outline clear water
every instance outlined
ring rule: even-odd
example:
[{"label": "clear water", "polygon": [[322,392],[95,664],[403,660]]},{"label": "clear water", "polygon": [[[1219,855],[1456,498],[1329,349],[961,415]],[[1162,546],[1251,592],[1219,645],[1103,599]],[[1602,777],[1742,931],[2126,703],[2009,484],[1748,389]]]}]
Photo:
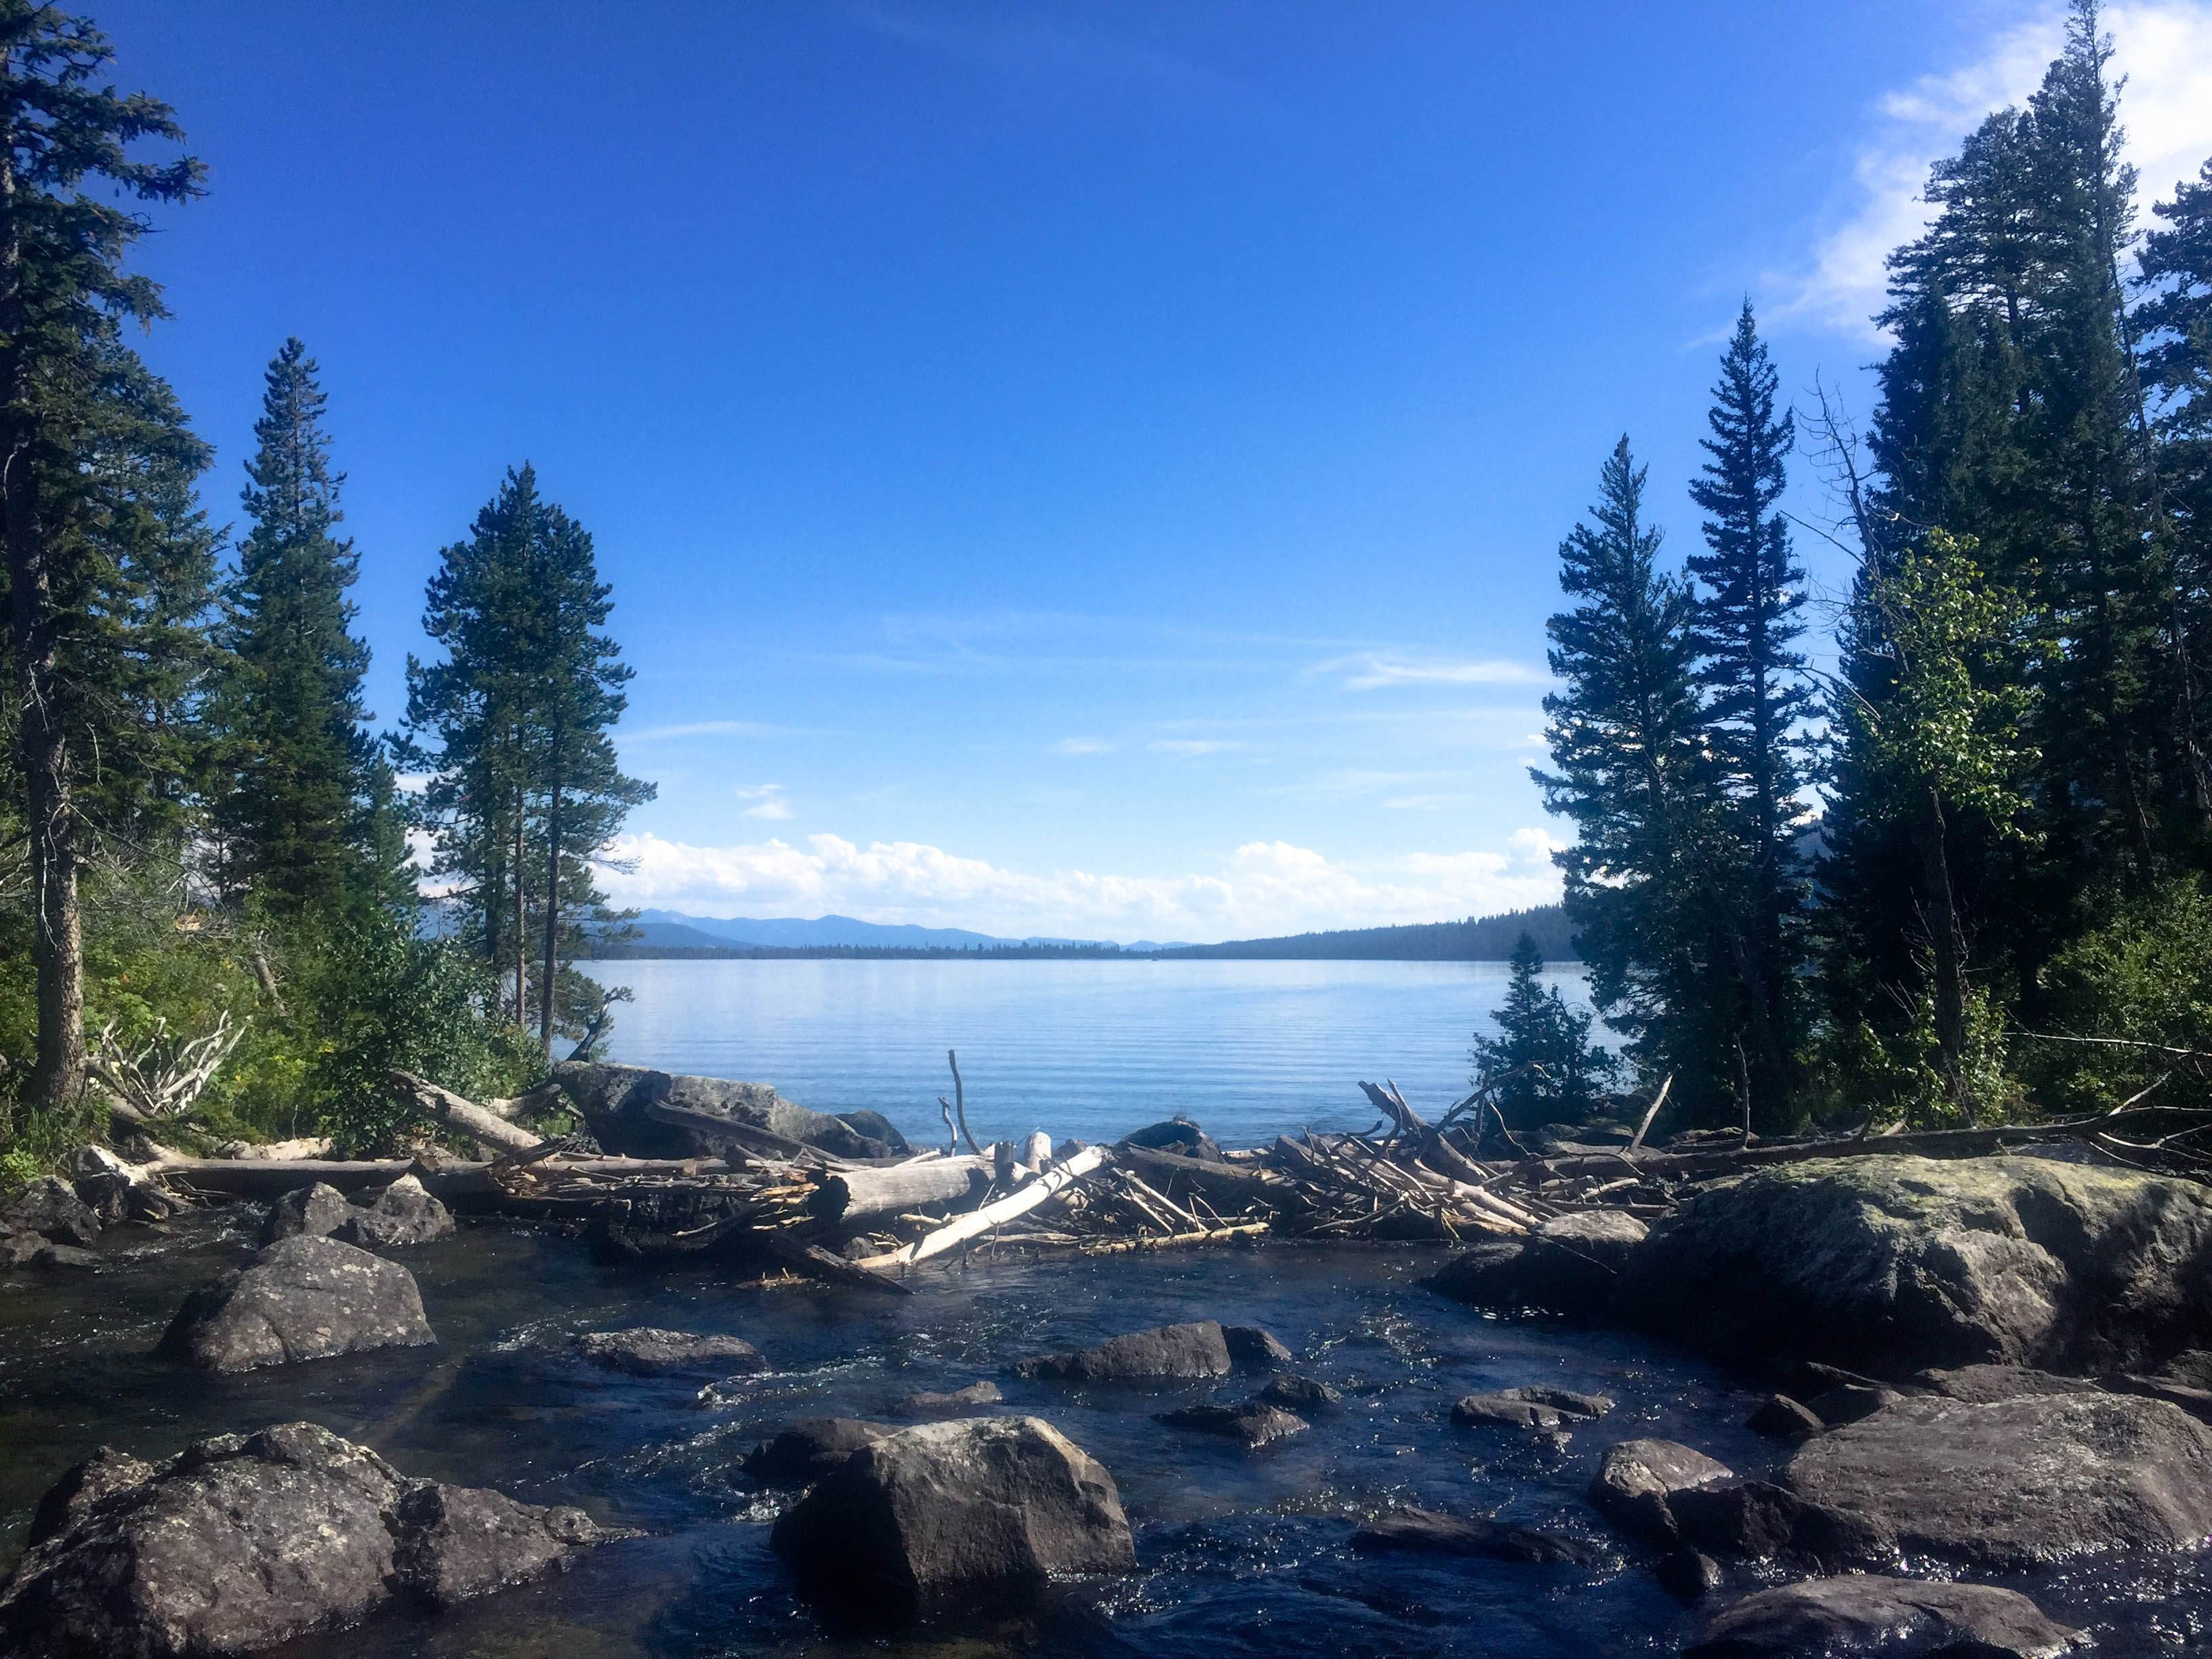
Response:
[{"label": "clear water", "polygon": [[[1255,1145],[1299,1128],[1362,1129],[1375,1119],[1357,1083],[1394,1079],[1415,1108],[1441,1109],[1465,1093],[1475,1035],[1492,1035],[1507,981],[1505,963],[1377,962],[662,960],[586,964],[601,983],[631,987],[637,1000],[617,1010],[608,1058],[673,1071],[772,1083],[789,1099],[819,1110],[879,1110],[921,1145],[944,1138],[937,1097],[952,1092],[946,1049],[958,1052],[971,1127],[985,1139],[1047,1132],[1100,1141],[1182,1110],[1225,1145]],[[1587,1003],[1580,969],[1546,970],[1571,1002]]]}]

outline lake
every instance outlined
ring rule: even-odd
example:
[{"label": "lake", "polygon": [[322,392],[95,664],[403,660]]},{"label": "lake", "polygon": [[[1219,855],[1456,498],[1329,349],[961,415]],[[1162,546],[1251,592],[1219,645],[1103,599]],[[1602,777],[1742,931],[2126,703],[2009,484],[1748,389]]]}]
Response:
[{"label": "lake", "polygon": [[[944,1138],[937,1097],[952,1093],[945,1050],[958,1052],[972,1128],[987,1141],[1043,1128],[1057,1138],[1111,1141],[1132,1128],[1182,1110],[1224,1144],[1254,1144],[1298,1128],[1362,1128],[1375,1121],[1357,1083],[1394,1079],[1414,1107],[1431,1116],[1465,1094],[1474,1034],[1493,1035],[1509,974],[1505,963],[1157,961],[1134,958],[1060,961],[635,960],[581,964],[603,984],[630,986],[637,1000],[617,1010],[607,1058],[666,1070],[774,1084],[788,1099],[820,1110],[877,1109],[921,1145]],[[1553,967],[1544,978],[1586,1006],[1583,973],[1577,967]]]}]

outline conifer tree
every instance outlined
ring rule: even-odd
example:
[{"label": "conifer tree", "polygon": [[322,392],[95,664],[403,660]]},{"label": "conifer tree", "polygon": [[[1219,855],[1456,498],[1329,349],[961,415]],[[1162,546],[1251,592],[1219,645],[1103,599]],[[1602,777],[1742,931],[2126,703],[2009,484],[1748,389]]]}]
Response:
[{"label": "conifer tree", "polygon": [[224,705],[235,780],[219,811],[230,886],[253,891],[280,915],[337,904],[348,898],[386,897],[370,865],[377,853],[374,775],[380,761],[367,732],[361,687],[370,653],[351,630],[357,608],[345,595],[358,577],[359,556],[350,541],[336,538],[343,476],[332,472],[318,368],[297,337],[288,339],[266,370],[264,401],[242,500],[252,527],[243,541],[231,590],[230,663]]},{"label": "conifer tree", "polygon": [[1534,937],[1524,932],[1518,939],[1510,958],[1509,983],[1504,1006],[1492,1012],[1499,1030],[1496,1037],[1478,1036],[1474,1048],[1478,1084],[1486,1076],[1499,1080],[1496,1100],[1509,1127],[1527,1128],[1548,1121],[1581,1122],[1596,1104],[1614,1066],[1611,1055],[1590,1040],[1591,1014],[1569,1007],[1557,987],[1546,988],[1540,982],[1544,963]]},{"label": "conifer tree", "polygon": [[79,476],[125,318],[151,320],[163,314],[157,286],[124,270],[123,259],[145,226],[128,207],[87,194],[87,183],[140,202],[184,202],[200,192],[201,166],[187,157],[162,164],[135,158],[132,145],[181,137],[169,108],[143,94],[123,95],[96,81],[113,54],[91,22],[26,0],[0,0],[0,534],[4,534],[17,747],[30,864],[38,1012],[37,1052],[25,1099],[34,1110],[59,1111],[74,1104],[84,1080],[83,965],[78,886],[83,846],[83,785],[96,769],[88,744],[99,702],[73,647],[91,628],[102,580],[99,538],[64,532],[51,492]]}]

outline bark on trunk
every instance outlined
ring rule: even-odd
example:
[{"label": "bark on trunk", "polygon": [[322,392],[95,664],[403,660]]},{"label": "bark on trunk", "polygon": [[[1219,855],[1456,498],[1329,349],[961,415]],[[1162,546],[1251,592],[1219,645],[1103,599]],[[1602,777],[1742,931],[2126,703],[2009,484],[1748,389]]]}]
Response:
[{"label": "bark on trunk", "polygon": [[544,945],[539,993],[540,1012],[540,1040],[550,1058],[554,1037],[558,932],[562,792],[558,775],[559,757],[557,744],[553,754],[553,783],[549,806],[546,891],[544,905]]},{"label": "bark on trunk", "polygon": [[1946,1085],[1971,1125],[1976,1120],[1977,1106],[1966,1075],[1966,949],[1948,866],[1946,824],[1939,797],[1930,789],[1913,839],[1922,863],[1932,945],[1935,1014],[1940,1065]]},{"label": "bark on trunk", "polygon": [[927,1206],[965,1203],[981,1195],[990,1177],[990,1162],[978,1157],[933,1158],[879,1168],[860,1168],[819,1176],[817,1188],[806,1201],[809,1212],[822,1220],[850,1224],[874,1216],[894,1215]]},{"label": "bark on trunk", "polygon": [[525,793],[518,784],[514,810],[512,866],[514,870],[513,936],[514,1006],[515,1024],[527,1028],[528,1017],[526,1000],[526,962],[527,953],[525,868]]}]

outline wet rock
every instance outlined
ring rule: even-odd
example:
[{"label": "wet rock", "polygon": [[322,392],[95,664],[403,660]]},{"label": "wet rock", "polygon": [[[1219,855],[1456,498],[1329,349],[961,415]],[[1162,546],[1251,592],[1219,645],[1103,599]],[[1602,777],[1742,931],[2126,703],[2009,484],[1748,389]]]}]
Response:
[{"label": "wet rock", "polygon": [[1801,1401],[1810,1400],[1833,1389],[1848,1386],[1883,1387],[1878,1380],[1843,1368],[1814,1361],[1799,1360],[1765,1369],[1777,1390]]},{"label": "wet rock", "polygon": [[1657,1563],[1654,1572],[1662,1588],[1685,1602],[1696,1603],[1718,1588],[1723,1577],[1719,1565],[1712,1558],[1694,1548],[1685,1547],[1671,1551]]},{"label": "wet rock", "polygon": [[1607,1413],[1614,1404],[1609,1398],[1539,1385],[1527,1385],[1461,1398],[1453,1407],[1452,1420],[1456,1425],[1496,1424],[1540,1429],[1557,1429],[1562,1423],[1593,1420]]},{"label": "wet rock", "polygon": [[42,1497],[33,1514],[25,1546],[27,1549],[69,1530],[85,1516],[93,1505],[111,1493],[143,1484],[155,1474],[152,1465],[104,1445],[68,1471]]},{"label": "wet rock", "polygon": [[0,1229],[0,1270],[13,1269],[27,1266],[34,1256],[48,1244],[42,1236],[33,1232],[19,1232]]},{"label": "wet rock", "polygon": [[1443,1553],[1533,1564],[1566,1562],[1585,1565],[1597,1559],[1599,1553],[1581,1540],[1480,1517],[1454,1516],[1409,1507],[1391,1511],[1357,1528],[1351,1540],[1353,1548]]},{"label": "wet rock", "polygon": [[353,1207],[337,1188],[319,1182],[284,1194],[271,1204],[260,1229],[259,1243],[264,1247],[295,1236],[329,1237],[352,1219]]},{"label": "wet rock", "polygon": [[1079,1381],[1109,1381],[1155,1378],[1203,1378],[1228,1375],[1232,1365],[1223,1328],[1215,1321],[1166,1326],[1121,1335],[1085,1351],[1025,1359],[1013,1366],[1014,1374],[1024,1378]]},{"label": "wet rock", "polygon": [[1683,1444],[1659,1438],[1640,1438],[1620,1443],[1607,1448],[1586,1495],[1590,1504],[1615,1525],[1660,1542],[1674,1543],[1678,1531],[1669,1504],[1674,1494],[1732,1478],[1734,1473],[1723,1464]]},{"label": "wet rock", "polygon": [[895,1425],[866,1420],[823,1417],[802,1419],[782,1431],[771,1440],[760,1443],[742,1463],[745,1474],[769,1485],[802,1485],[821,1479],[846,1462],[856,1451],[897,1431]]},{"label": "wet rock", "polygon": [[1864,1520],[1808,1503],[1785,1488],[1766,1481],[1734,1480],[1712,1483],[1671,1494],[1668,1504],[1682,1540],[1691,1546],[1716,1554],[1759,1559],[1786,1555],[1808,1558],[1832,1570],[1845,1566],[1887,1564],[1894,1560],[1896,1550]]},{"label": "wet rock", "polygon": [[21,1659],[85,1659],[94,1655],[147,1659],[202,1659],[245,1653],[407,1601],[453,1601],[523,1578],[603,1537],[580,1510],[534,1509],[495,1494],[408,1481],[376,1454],[309,1423],[295,1423],[199,1443],[157,1468],[106,1454],[73,1472],[40,1509],[52,1529],[37,1535],[0,1593],[0,1645]]},{"label": "wet rock", "polygon": [[868,1620],[900,1620],[971,1607],[993,1607],[1024,1602],[1054,1575],[1129,1571],[1136,1565],[1132,1538],[1112,1477],[1102,1466],[1048,1425],[1032,1417],[994,1417],[915,1426],[860,1449],[778,1521],[773,1546],[792,1563],[804,1590],[828,1610]]},{"label": "wet rock", "polygon": [[2175,1355],[2153,1374],[2160,1380],[2182,1386],[2212,1391],[2212,1350],[2190,1349]]},{"label": "wet rock", "polygon": [[97,1243],[102,1227],[96,1212],[79,1197],[71,1186],[57,1176],[48,1176],[29,1186],[0,1209],[0,1227],[17,1235],[35,1235],[52,1243],[85,1248]]},{"label": "wet rock", "polygon": [[653,1328],[637,1328],[617,1331],[580,1334],[573,1346],[579,1357],[599,1367],[642,1377],[693,1372],[723,1376],[764,1370],[765,1359],[748,1341],[729,1335],[702,1335]]},{"label": "wet rock", "polygon": [[29,1266],[48,1271],[97,1272],[102,1267],[101,1258],[94,1252],[68,1244],[49,1243],[36,1250],[29,1258]]},{"label": "wet rock", "polygon": [[1640,1219],[1612,1211],[1577,1212],[1545,1221],[1526,1242],[1479,1244],[1424,1282],[1444,1295],[1475,1305],[1507,1310],[1530,1309],[1579,1317],[1595,1317],[1605,1311],[1630,1258],[1649,1231]]},{"label": "wet rock", "polygon": [[1835,1659],[1846,1655],[1880,1655],[1885,1659],[1942,1655],[1952,1659],[2053,1659],[2086,1640],[2082,1633],[2051,1622],[2026,1595],[1990,1586],[1935,1583],[1884,1577],[1850,1576],[1787,1585],[1756,1593],[1724,1608],[1710,1620],[1684,1659]]},{"label": "wet rock", "polygon": [[409,1173],[391,1182],[371,1207],[353,1209],[337,1235],[347,1242],[368,1248],[397,1248],[431,1242],[453,1235],[456,1225],[447,1206],[424,1188],[418,1178]]},{"label": "wet rock", "polygon": [[1809,1442],[1790,1462],[1782,1479],[1804,1501],[1858,1522],[1898,1549],[1995,1571],[2015,1571],[2105,1549],[2194,1547],[2212,1534],[2212,1431],[2172,1405],[2153,1400],[2099,1394],[2031,1395],[1978,1405],[1942,1399],[1909,1399]]},{"label": "wet rock", "polygon": [[1170,1425],[1240,1440],[1249,1447],[1255,1448],[1306,1432],[1310,1426],[1303,1419],[1259,1399],[1232,1407],[1215,1404],[1197,1405],[1158,1414],[1158,1420]]},{"label": "wet rock", "polygon": [[434,1342],[414,1279],[404,1267],[335,1240],[302,1235],[281,1241],[258,1254],[252,1264],[192,1291],[161,1340],[156,1353],[212,1370],[229,1372],[386,1347],[426,1346]]},{"label": "wet rock", "polygon": [[2200,1421],[2212,1422],[2212,1391],[2178,1383],[2158,1375],[2123,1374],[2105,1379],[2108,1390],[2163,1401],[2187,1412]]},{"label": "wet rock", "polygon": [[2091,1373],[2136,1370],[2142,1359],[2171,1352],[2212,1319],[2212,1192],[2194,1182],[2033,1158],[1995,1158],[1950,1160],[1875,1156],[1774,1164],[1696,1194],[1637,1251],[1614,1306],[1626,1318],[1732,1362],[1781,1352],[1897,1375],[1992,1362]]},{"label": "wet rock", "polygon": [[2064,1376],[2026,1367],[2001,1364],[1979,1364],[1950,1369],[1922,1370],[1911,1381],[1934,1394],[1968,1403],[1986,1403],[2027,1395],[2091,1393],[2098,1391],[2097,1384],[2086,1379]]},{"label": "wet rock", "polygon": [[1224,1161],[1221,1149],[1196,1123],[1181,1115],[1139,1129],[1122,1138],[1123,1144],[1216,1163]]},{"label": "wet rock", "polygon": [[1237,1364],[1267,1366],[1295,1363],[1295,1355],[1271,1333],[1257,1327],[1223,1326],[1224,1342],[1232,1360]]},{"label": "wet rock", "polygon": [[892,1411],[898,1415],[920,1417],[957,1414],[1000,1403],[1005,1397],[996,1383],[986,1379],[949,1392],[915,1392],[896,1402]]},{"label": "wet rock", "polygon": [[1343,1397],[1338,1390],[1319,1381],[1297,1376],[1286,1376],[1273,1378],[1256,1398],[1290,1411],[1310,1411],[1325,1409],[1340,1405]]},{"label": "wet rock", "polygon": [[1861,1419],[1905,1397],[1899,1391],[1878,1385],[1854,1383],[1832,1389],[1814,1397],[1807,1407],[1823,1425],[1832,1427]]},{"label": "wet rock", "polygon": [[181,1205],[152,1172],[127,1162],[106,1147],[88,1146],[78,1149],[74,1160],[74,1189],[78,1198],[94,1212],[103,1224],[126,1220],[156,1223],[173,1214]]},{"label": "wet rock", "polygon": [[1826,1426],[1821,1418],[1800,1402],[1782,1393],[1770,1395],[1747,1420],[1745,1427],[1765,1437],[1784,1440],[1798,1440],[1819,1432]]}]

